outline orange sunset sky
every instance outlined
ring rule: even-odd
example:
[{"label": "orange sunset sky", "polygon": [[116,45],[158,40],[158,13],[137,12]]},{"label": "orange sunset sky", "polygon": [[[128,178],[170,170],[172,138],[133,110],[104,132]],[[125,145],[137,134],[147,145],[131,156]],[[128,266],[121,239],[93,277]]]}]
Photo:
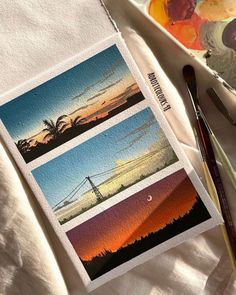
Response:
[{"label": "orange sunset sky", "polygon": [[[121,248],[133,243],[134,241],[146,236],[150,233],[155,232],[162,228],[167,224],[184,215],[191,209],[196,201],[197,194],[184,170],[180,170],[134,195],[110,208],[68,232],[67,235],[80,258],[85,261],[89,261],[94,257],[106,250],[114,252]],[[153,196],[150,202],[148,196]]]},{"label": "orange sunset sky", "polygon": [[[88,104],[83,106],[76,109],[72,112],[68,114],[68,117],[64,118],[64,122],[69,123],[70,119],[74,119],[78,116],[80,116],[80,119],[83,119],[83,124],[88,123],[91,121],[106,117],[110,111],[114,109],[127,102],[127,98],[135,94],[140,91],[138,86],[131,75],[128,74],[120,81],[114,85],[110,86],[109,93],[108,95],[108,90],[104,91],[99,95],[94,96]],[[44,138],[47,132],[40,131],[40,132],[30,137],[33,145],[35,141],[45,143],[49,140]],[[58,116],[62,114],[59,113]]]}]

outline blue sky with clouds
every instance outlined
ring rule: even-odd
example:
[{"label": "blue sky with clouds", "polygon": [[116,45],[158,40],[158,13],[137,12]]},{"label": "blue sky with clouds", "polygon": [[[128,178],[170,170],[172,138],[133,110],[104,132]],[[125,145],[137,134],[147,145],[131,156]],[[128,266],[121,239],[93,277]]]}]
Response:
[{"label": "blue sky with clouds", "polygon": [[[115,167],[116,165],[116,160],[129,160],[144,153],[154,143],[158,140],[158,135],[159,125],[149,108],[147,108],[122,122],[92,138],[62,155],[56,158],[36,169],[32,172],[49,203],[52,207],[62,199],[87,176],[93,175]],[[106,174],[95,179],[97,185],[112,175]],[[91,188],[87,184],[81,192],[81,194]],[[130,145],[133,140],[134,144]]]},{"label": "blue sky with clouds", "polygon": [[67,71],[24,94],[0,107],[0,117],[14,141],[30,137],[43,128],[43,119],[55,119],[62,114],[66,114],[86,104],[88,99],[96,95],[99,91],[120,80],[126,75],[131,75],[127,66],[117,47],[114,45],[107,49]]}]

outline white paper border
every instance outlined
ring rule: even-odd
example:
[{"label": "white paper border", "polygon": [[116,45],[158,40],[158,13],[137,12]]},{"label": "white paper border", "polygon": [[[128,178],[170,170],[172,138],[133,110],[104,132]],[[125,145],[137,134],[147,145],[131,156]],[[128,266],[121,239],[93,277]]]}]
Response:
[{"label": "white paper border", "polygon": [[[157,246],[149,250],[108,272],[95,280],[91,281],[86,271],[67,237],[64,232],[62,227],[57,220],[52,210],[30,171],[33,168],[38,167],[42,158],[44,163],[60,154],[62,150],[58,147],[53,153],[49,152],[46,157],[41,157],[36,161],[31,161],[35,164],[26,164],[2,122],[0,122],[0,134],[15,159],[23,174],[37,198],[41,206],[52,225],[57,235],[60,239],[78,272],[86,287],[90,291],[110,280],[126,272],[135,266],[142,263],[155,256],[181,243],[185,240],[191,238],[204,231],[209,229],[218,224],[222,223],[222,219],[218,212],[215,208],[200,180],[181,148],[174,134],[161,111],[151,91],[146,84],[137,67],[130,55],[123,40],[119,32],[112,36],[76,56],[57,66],[49,71],[5,94],[3,99],[1,105],[36,87],[69,69],[73,67],[92,56],[113,45],[117,46],[146,100],[141,102],[88,131],[84,136],[84,140],[92,137],[97,131],[105,130],[117,121],[115,119],[123,120],[123,115],[128,117],[142,110],[146,105],[151,108],[158,122],[166,135],[176,154],[193,184],[198,192],[211,217],[210,219],[180,234]],[[68,150],[77,145],[79,141],[83,141],[83,136],[81,139],[77,138],[68,143],[63,145]]]}]

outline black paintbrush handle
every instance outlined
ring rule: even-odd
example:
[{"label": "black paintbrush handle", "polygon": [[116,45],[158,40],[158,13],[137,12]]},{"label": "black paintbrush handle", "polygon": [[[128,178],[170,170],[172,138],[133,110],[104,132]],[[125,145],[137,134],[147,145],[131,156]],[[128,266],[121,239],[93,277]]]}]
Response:
[{"label": "black paintbrush handle", "polygon": [[236,257],[236,235],[233,222],[225,192],[223,185],[218,167],[216,161],[214,151],[212,146],[211,141],[207,127],[202,117],[198,113],[197,120],[197,127],[202,146],[203,146],[204,154],[205,159],[207,164],[215,186],[219,199],[225,224],[231,246],[235,257]]}]

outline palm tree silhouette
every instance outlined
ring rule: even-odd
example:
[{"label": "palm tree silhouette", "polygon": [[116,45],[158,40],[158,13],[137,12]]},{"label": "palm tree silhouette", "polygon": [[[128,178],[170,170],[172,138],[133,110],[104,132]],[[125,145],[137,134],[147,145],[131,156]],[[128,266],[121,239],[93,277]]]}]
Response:
[{"label": "palm tree silhouette", "polygon": [[54,122],[52,119],[48,120],[43,120],[43,122],[46,127],[46,128],[43,129],[44,133],[46,130],[47,134],[44,136],[44,140],[48,138],[55,139],[59,137],[63,131],[62,128],[64,124],[65,126],[65,121],[61,120],[63,119],[68,116],[66,115],[62,115]]},{"label": "palm tree silhouette", "polygon": [[79,125],[84,119],[81,119],[81,115],[80,117],[79,115],[73,119],[70,119],[70,123],[71,127],[75,127]]},{"label": "palm tree silhouette", "polygon": [[67,122],[63,122],[64,124],[61,129],[63,131],[69,126],[71,128],[75,128],[79,125],[80,125],[81,122],[85,120],[80,118],[82,117],[78,115],[78,116],[73,119],[70,118],[70,122],[66,123]]},{"label": "palm tree silhouette", "polygon": [[16,145],[18,149],[21,153],[27,153],[25,152],[29,151],[30,147],[30,144],[32,141],[33,140],[21,139],[16,143]]}]

